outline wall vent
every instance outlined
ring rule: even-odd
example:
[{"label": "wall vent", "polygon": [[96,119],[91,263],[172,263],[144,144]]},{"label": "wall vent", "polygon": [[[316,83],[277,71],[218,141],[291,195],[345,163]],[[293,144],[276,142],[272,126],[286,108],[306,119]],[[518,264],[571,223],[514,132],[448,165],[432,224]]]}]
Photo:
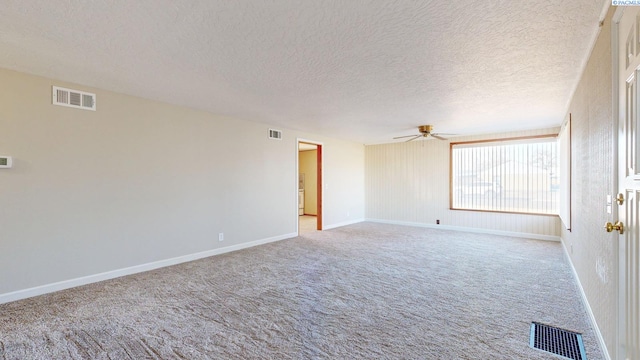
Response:
[{"label": "wall vent", "polygon": [[279,130],[269,129],[269,139],[273,139],[280,140],[282,139],[282,131]]},{"label": "wall vent", "polygon": [[52,95],[52,104],[57,105],[95,111],[96,109],[96,94],[76,90],[53,86]]}]

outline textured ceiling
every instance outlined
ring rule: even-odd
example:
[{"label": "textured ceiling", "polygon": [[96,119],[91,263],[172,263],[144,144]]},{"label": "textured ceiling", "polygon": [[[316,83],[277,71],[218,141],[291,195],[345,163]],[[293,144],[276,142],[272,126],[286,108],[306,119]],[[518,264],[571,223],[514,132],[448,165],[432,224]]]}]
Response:
[{"label": "textured ceiling", "polygon": [[559,126],[598,30],[598,24],[609,0],[549,0],[517,1],[460,0],[456,1],[326,0],[201,0],[179,1],[170,0],[98,1],[3,0],[0,9],[0,67],[21,71],[199,109],[219,114],[367,143],[388,142],[394,136],[412,134],[420,124],[434,124],[436,132],[468,134]]}]

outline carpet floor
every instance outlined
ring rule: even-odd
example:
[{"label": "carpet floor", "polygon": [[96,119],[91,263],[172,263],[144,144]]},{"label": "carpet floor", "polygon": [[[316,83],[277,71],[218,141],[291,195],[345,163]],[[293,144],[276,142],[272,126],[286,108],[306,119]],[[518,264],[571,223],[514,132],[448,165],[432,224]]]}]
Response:
[{"label": "carpet floor", "polygon": [[196,261],[0,305],[0,359],[463,359],[555,359],[559,358],[529,347],[529,326],[534,321],[583,333],[588,359],[601,359],[602,355],[570,269],[559,243],[372,223],[360,223]]}]

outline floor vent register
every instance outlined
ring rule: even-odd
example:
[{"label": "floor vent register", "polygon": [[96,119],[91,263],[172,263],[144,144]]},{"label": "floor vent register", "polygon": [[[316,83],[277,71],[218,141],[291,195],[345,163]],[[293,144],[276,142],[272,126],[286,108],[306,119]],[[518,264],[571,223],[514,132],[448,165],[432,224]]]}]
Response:
[{"label": "floor vent register", "polygon": [[582,338],[581,334],[539,323],[532,322],[530,332],[530,347],[561,356],[568,359],[579,360],[587,360]]}]

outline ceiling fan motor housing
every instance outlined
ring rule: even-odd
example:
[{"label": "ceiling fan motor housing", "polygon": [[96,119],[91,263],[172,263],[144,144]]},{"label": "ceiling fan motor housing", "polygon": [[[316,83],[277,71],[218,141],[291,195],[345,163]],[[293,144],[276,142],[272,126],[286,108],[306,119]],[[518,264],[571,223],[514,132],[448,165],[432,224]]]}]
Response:
[{"label": "ceiling fan motor housing", "polygon": [[418,127],[420,128],[419,129],[420,133],[427,134],[428,134],[433,130],[433,126],[431,125],[422,125]]}]

